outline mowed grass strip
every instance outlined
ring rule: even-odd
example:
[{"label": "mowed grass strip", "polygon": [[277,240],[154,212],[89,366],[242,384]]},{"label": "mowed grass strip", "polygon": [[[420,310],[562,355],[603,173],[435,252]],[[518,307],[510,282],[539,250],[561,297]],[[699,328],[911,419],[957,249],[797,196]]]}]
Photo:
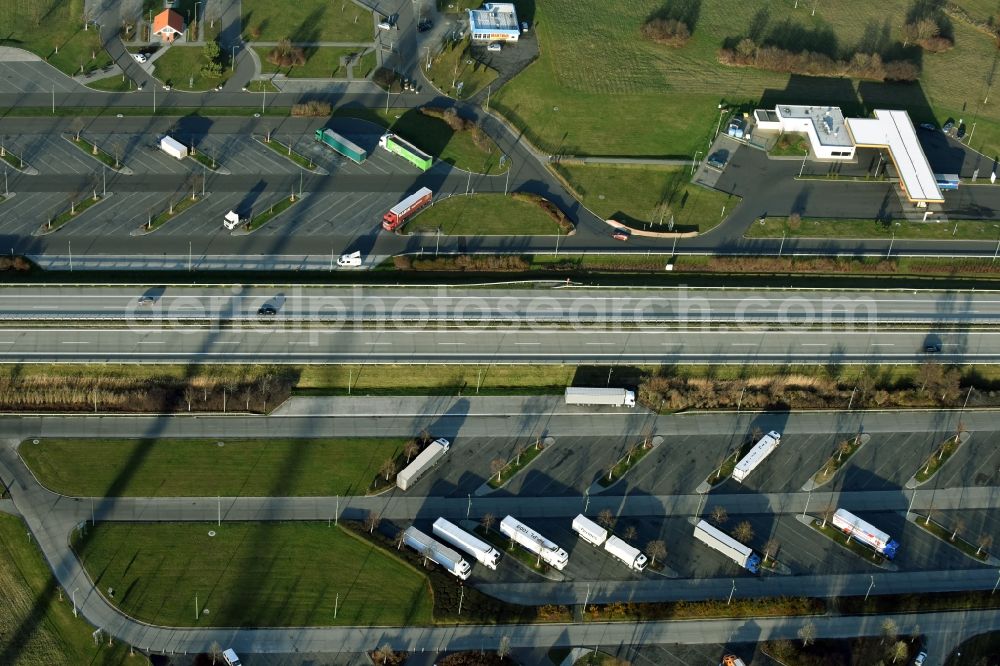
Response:
[{"label": "mowed grass strip", "polygon": [[[389,553],[348,533],[339,526],[325,523],[266,523],[249,523],[101,523],[73,535],[73,546],[100,593],[107,595],[108,587],[115,591],[111,603],[132,617],[155,624],[173,626],[253,627],[359,625],[426,625],[432,623],[432,594],[425,576]],[[196,594],[199,614],[195,619]]]},{"label": "mowed grass strip", "polygon": [[165,84],[171,85],[174,89],[188,91],[201,91],[208,90],[224,83],[232,73],[232,68],[224,66],[220,77],[206,76],[202,73],[202,67],[207,63],[203,48],[199,46],[193,46],[173,45],[164,54],[155,60],[154,69],[156,78]]},{"label": "mowed grass strip", "polygon": [[21,48],[36,54],[67,75],[73,75],[82,71],[90,72],[108,64],[112,61],[102,46],[99,30],[92,23],[85,31],[83,21],[85,0],[6,0],[0,3],[0,45]]},{"label": "mowed grass strip", "polygon": [[304,49],[306,61],[303,65],[283,67],[272,63],[268,60],[268,54],[272,51],[272,47],[255,47],[261,62],[263,74],[271,75],[280,73],[290,78],[331,78],[346,79],[348,72],[347,66],[342,63],[342,59],[353,54],[359,54],[365,47],[309,47]]},{"label": "mowed grass strip", "polygon": [[275,2],[271,0],[242,0],[242,22],[245,39],[252,41],[276,41],[287,38],[294,42],[336,41],[341,42],[373,42],[374,28],[373,15],[371,11],[350,0],[298,0],[294,2]]},{"label": "mowed grass strip", "polygon": [[514,236],[537,235],[560,235],[564,233],[556,223],[538,205],[499,194],[490,193],[464,196],[454,196],[434,204],[417,215],[405,228],[407,233],[429,232],[435,233],[439,230],[442,235],[505,235]]},{"label": "mowed grass strip", "polygon": [[872,238],[924,239],[947,240],[987,240],[1000,241],[1000,222],[989,220],[934,220],[923,222],[905,220],[885,221],[853,218],[837,219],[805,218],[795,221],[780,216],[756,221],[750,225],[744,235],[749,238],[767,238],[796,237],[865,239]]},{"label": "mowed grass strip", "polygon": [[36,666],[40,664],[87,664],[93,666],[128,664],[138,666],[150,663],[139,653],[129,658],[127,645],[116,641],[110,649],[103,639],[96,647],[91,636],[93,629],[83,618],[73,618],[70,595],[64,592],[61,600],[51,571],[33,542],[26,538],[26,525],[17,517],[0,513],[0,602],[4,606],[0,616],[0,662],[8,666]]},{"label": "mowed grass strip", "polygon": [[401,439],[210,439],[147,440],[43,439],[36,445],[29,439],[20,446],[19,454],[42,484],[56,492],[73,496],[327,496],[363,494],[382,463],[400,453],[405,442]]}]

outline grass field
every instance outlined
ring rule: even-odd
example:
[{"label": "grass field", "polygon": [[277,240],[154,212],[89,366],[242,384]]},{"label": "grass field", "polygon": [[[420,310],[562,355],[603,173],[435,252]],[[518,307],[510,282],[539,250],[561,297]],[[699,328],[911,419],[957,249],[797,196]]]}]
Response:
[{"label": "grass field", "polygon": [[753,223],[744,235],[749,238],[813,237],[820,238],[883,238],[887,240],[894,236],[899,239],[978,240],[1000,240],[1000,223],[988,220],[953,220],[941,222],[913,222],[905,220],[894,221],[887,223],[870,219],[828,219],[802,218],[798,225],[790,225],[787,218],[775,217]]},{"label": "grass field", "polygon": [[294,2],[275,2],[271,0],[242,0],[243,35],[250,40],[273,41],[288,38],[293,42],[337,41],[342,42],[369,42],[373,41],[374,27],[372,12],[361,7],[350,0],[298,0]]},{"label": "grass field", "polygon": [[70,594],[62,593],[62,600],[50,569],[35,545],[25,538],[26,526],[19,518],[0,513],[0,602],[4,606],[0,616],[0,662],[8,666],[36,666],[40,664],[87,664],[93,666],[108,666],[122,664],[137,666],[150,663],[141,655],[128,656],[128,646],[117,642],[109,649],[105,640],[96,648],[90,634],[94,629],[82,618],[73,618]]},{"label": "grass field", "polygon": [[93,81],[86,84],[89,88],[100,91],[107,92],[126,92],[134,89],[135,87],[131,80],[127,77],[121,74],[115,74],[109,77]]},{"label": "grass field", "polygon": [[[183,524],[99,523],[83,537],[74,532],[73,546],[101,593],[114,589],[113,604],[131,616],[148,622],[173,626],[216,626],[235,627],[365,625],[426,625],[431,623],[431,590],[424,576],[391,555],[335,526],[324,523],[271,523]],[[197,594],[198,620],[194,617]]]},{"label": "grass field", "polygon": [[306,61],[302,66],[283,67],[277,66],[268,61],[267,57],[271,47],[255,47],[261,61],[263,74],[271,74],[280,73],[290,78],[331,78],[346,79],[348,75],[348,69],[342,62],[342,58],[360,52],[363,47],[322,47],[305,49]]},{"label": "grass field", "polygon": [[443,235],[559,235],[563,233],[559,226],[537,205],[497,193],[464,196],[454,196],[436,203],[422,212],[405,226],[406,233],[435,232],[439,229]]},{"label": "grass field", "polygon": [[93,24],[86,31],[83,24],[84,0],[6,0],[0,4],[0,46],[11,46],[25,49],[45,59],[56,68],[70,76],[81,71],[88,72],[103,67],[112,61],[102,47],[98,31]]},{"label": "grass field", "polygon": [[375,50],[367,50],[354,65],[353,70],[353,77],[356,79],[362,79],[366,78],[375,70],[377,63],[377,56]]},{"label": "grass field", "polygon": [[[738,4],[727,0],[702,0],[689,44],[677,50],[643,40],[638,33],[645,19],[665,5],[661,0],[635,0],[624,4],[597,0],[549,0],[538,3],[534,29],[542,46],[540,59],[495,95],[492,101],[547,151],[565,154],[651,155],[692,155],[716,129],[719,103],[751,106],[764,98],[772,106],[780,101],[840,105],[850,114],[881,106],[910,109],[916,122],[953,118],[978,121],[973,146],[990,154],[1000,149],[1000,100],[992,94],[986,104],[989,73],[997,51],[990,37],[966,24],[954,20],[955,49],[941,54],[923,54],[920,84],[884,84],[832,78],[798,76],[720,65],[716,56],[725,39],[745,34],[754,16],[761,10],[769,11],[768,31],[779,30],[785,18],[808,31],[833,31],[837,51],[847,52],[887,24],[892,42],[898,39],[911,0],[888,0],[876,4],[865,0],[842,0],[836,3],[815,3],[790,0],[750,0]],[[957,0],[976,17],[984,19],[997,9],[984,0]]]},{"label": "grass field", "polygon": [[[446,94],[457,99],[467,99],[484,88],[497,78],[497,71],[483,64],[471,56],[469,39],[445,46],[444,51],[432,59],[430,70],[425,70],[425,74],[437,88]],[[460,93],[459,84],[462,84]]]},{"label": "grass field", "polygon": [[226,440],[220,447],[217,440],[141,440],[43,439],[36,445],[29,440],[20,446],[20,454],[42,484],[61,494],[79,496],[324,496],[362,494],[382,463],[402,450],[404,441],[397,439],[292,439]]},{"label": "grass field", "polygon": [[[690,168],[678,167],[662,167],[571,165],[559,164],[557,169],[580,195],[585,206],[604,218],[613,218],[633,226],[640,226],[651,221],[655,230],[666,231],[670,216],[674,216],[676,231],[695,230],[704,233],[723,220],[722,206],[733,209],[740,199],[717,191],[690,184]],[[661,226],[659,206],[664,201],[670,212],[665,212]]]},{"label": "grass field", "polygon": [[178,46],[171,47],[153,63],[156,78],[164,84],[168,84],[178,90],[185,90],[202,91],[211,89],[225,82],[232,73],[231,68],[223,66],[222,77],[209,77],[202,74],[201,69],[205,62],[202,46]]}]

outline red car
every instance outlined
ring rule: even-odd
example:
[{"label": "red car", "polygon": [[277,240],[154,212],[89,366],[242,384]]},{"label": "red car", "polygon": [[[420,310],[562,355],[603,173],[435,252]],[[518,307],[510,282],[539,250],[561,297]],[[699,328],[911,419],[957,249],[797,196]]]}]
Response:
[{"label": "red car", "polygon": [[630,235],[628,231],[621,229],[612,232],[612,238],[622,241],[627,241]]}]

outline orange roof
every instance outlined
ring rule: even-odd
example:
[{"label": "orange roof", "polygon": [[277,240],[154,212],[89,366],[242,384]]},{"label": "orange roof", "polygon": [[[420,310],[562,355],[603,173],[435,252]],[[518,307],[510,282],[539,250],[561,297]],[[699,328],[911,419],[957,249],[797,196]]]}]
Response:
[{"label": "orange roof", "polygon": [[158,34],[170,27],[171,31],[180,33],[184,31],[184,21],[182,15],[173,9],[168,9],[163,11],[154,17],[153,28],[153,33]]}]

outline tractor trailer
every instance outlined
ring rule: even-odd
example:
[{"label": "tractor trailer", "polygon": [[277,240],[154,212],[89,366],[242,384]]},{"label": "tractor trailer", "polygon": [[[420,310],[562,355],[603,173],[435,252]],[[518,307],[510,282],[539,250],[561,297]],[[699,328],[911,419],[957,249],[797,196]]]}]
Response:
[{"label": "tractor trailer", "polygon": [[570,405],[604,405],[620,407],[635,407],[635,392],[620,388],[595,388],[567,387],[565,391],[565,404]]},{"label": "tractor trailer", "polygon": [[393,231],[401,226],[408,219],[421,209],[432,202],[433,194],[429,188],[423,187],[401,201],[383,216],[383,228],[388,231]]},{"label": "tractor trailer", "polygon": [[613,535],[609,535],[608,531],[582,514],[580,514],[573,520],[572,528],[583,540],[597,547],[603,546],[604,550],[634,570],[641,571],[646,567],[647,559],[639,549],[633,547],[623,540]]},{"label": "tractor trailer", "polygon": [[568,553],[553,542],[547,539],[531,528],[509,515],[500,522],[500,532],[529,551],[539,556],[542,561],[558,570],[562,570],[568,562]]},{"label": "tractor trailer", "polygon": [[580,514],[572,521],[572,528],[582,539],[595,546],[601,547],[608,538],[608,531],[582,514]]},{"label": "tractor trailer", "polygon": [[447,520],[439,517],[432,526],[433,534],[475,558],[479,562],[491,569],[496,570],[500,555],[497,549]]},{"label": "tractor trailer", "polygon": [[752,471],[758,467],[780,444],[780,433],[772,431],[762,437],[758,443],[749,451],[745,457],[736,464],[732,473],[732,478],[737,482],[742,483]]},{"label": "tractor trailer", "polygon": [[422,171],[425,171],[431,167],[433,158],[400,137],[392,133],[387,133],[379,138],[379,146],[389,152],[400,156],[415,166]]},{"label": "tractor trailer", "polygon": [[703,520],[695,526],[694,537],[703,543],[726,556],[751,573],[758,573],[761,559],[753,550],[732,538]]},{"label": "tractor trailer", "polygon": [[315,140],[324,144],[358,164],[364,162],[367,157],[367,152],[352,142],[341,135],[329,129],[317,129],[315,132]]},{"label": "tractor trailer", "polygon": [[448,452],[450,445],[448,440],[440,438],[430,444],[405,468],[397,474],[396,484],[399,489],[405,491],[417,482],[421,476],[437,464],[444,455]]},{"label": "tractor trailer", "polygon": [[890,560],[894,559],[900,545],[887,534],[851,513],[843,509],[838,509],[834,514],[832,522],[834,526],[850,537],[868,546]]},{"label": "tractor trailer", "polygon": [[414,527],[410,526],[404,531],[403,542],[423,556],[435,561],[453,575],[462,580],[467,580],[471,572],[471,565],[461,557],[459,553],[443,545]]}]

